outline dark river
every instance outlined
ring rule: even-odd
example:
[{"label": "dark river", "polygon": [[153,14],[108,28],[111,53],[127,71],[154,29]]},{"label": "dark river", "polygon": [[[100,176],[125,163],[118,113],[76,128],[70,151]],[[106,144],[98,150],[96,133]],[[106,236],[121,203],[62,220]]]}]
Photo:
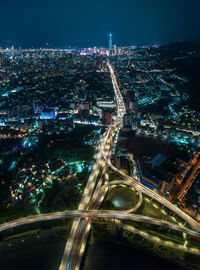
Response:
[{"label": "dark river", "polygon": [[177,266],[156,257],[151,256],[143,253],[137,250],[131,249],[127,247],[118,245],[108,242],[102,242],[92,246],[88,248],[86,257],[81,270],[145,270],[149,269],[158,270],[185,270],[182,268]]},{"label": "dark river", "polygon": [[[40,232],[39,237],[35,236],[24,238],[24,243],[22,239],[6,242],[0,242],[0,270],[57,270],[62,257],[65,244],[65,240],[59,238],[50,231]],[[102,242],[89,247],[87,250],[87,255],[84,260],[81,270],[144,270],[148,269],[161,270],[184,270],[172,264],[154,257],[147,255],[139,251],[107,242]]]}]

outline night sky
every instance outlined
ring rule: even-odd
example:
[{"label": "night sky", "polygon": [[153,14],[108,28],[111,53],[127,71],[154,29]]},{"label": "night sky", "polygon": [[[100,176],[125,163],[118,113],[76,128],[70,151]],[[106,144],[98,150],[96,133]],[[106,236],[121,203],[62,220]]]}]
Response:
[{"label": "night sky", "polygon": [[0,46],[3,45],[3,41],[10,40],[16,45],[24,47],[35,46],[33,47],[44,46],[47,41],[51,45],[59,46],[70,45],[94,46],[107,45],[107,37],[109,32],[113,33],[113,41],[118,45],[127,45],[150,44],[158,43],[161,44],[179,40],[188,40],[200,38],[200,22],[199,18],[200,6],[200,0],[100,0],[70,0],[0,0],[0,9],[1,13],[0,18],[1,29],[0,36]]}]

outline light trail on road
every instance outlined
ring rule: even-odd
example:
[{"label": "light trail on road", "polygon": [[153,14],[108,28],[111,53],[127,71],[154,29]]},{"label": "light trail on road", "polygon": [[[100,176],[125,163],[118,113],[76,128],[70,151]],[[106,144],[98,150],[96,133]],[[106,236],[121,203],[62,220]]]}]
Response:
[{"label": "light trail on road", "polygon": [[[136,222],[142,222],[159,226],[163,226],[169,229],[185,233],[200,238],[200,224],[199,224],[187,214],[160,195],[144,186],[138,181],[113,166],[110,160],[110,146],[111,137],[115,138],[115,133],[119,132],[123,124],[123,116],[125,115],[126,111],[122,96],[112,67],[108,61],[107,64],[111,77],[117,105],[117,117],[104,134],[98,147],[98,152],[96,156],[96,160],[86,186],[84,190],[82,198],[77,211],[52,213],[19,219],[9,222],[0,225],[0,232],[18,227],[19,226],[36,222],[54,220],[58,219],[73,218],[75,219],[72,225],[71,232],[66,244],[62,260],[60,265],[59,270],[78,270],[80,266],[82,256],[83,256],[91,224],[93,218],[113,219],[122,220],[128,220]],[[178,215],[190,225],[193,229],[189,229],[167,221],[157,219],[150,217],[132,214],[126,211],[102,210],[97,209],[104,198],[108,189],[113,183],[106,182],[106,185],[102,186],[103,182],[102,175],[98,182],[97,182],[100,171],[104,166],[108,166],[116,173],[122,177],[125,181],[122,180],[117,183],[126,184],[135,188],[139,194],[143,193],[152,198],[171,210]],[[187,250],[186,251],[197,254],[197,250],[193,249]],[[124,224],[123,228],[130,230],[130,226]],[[172,247],[179,248],[175,244],[170,246]],[[140,194],[140,204],[142,199]],[[156,241],[152,237],[151,241]]]},{"label": "light trail on road", "polygon": [[199,232],[200,232],[200,224],[191,217],[186,213],[173,204],[165,198],[162,196],[146,187],[142,184],[136,180],[131,177],[127,175],[123,172],[112,165],[111,161],[107,159],[107,157],[103,154],[108,166],[115,172],[119,175],[124,179],[133,183],[134,187],[141,190],[141,192],[152,198],[160,203],[175,213],[188,223],[193,229]]},{"label": "light trail on road", "polygon": [[[74,219],[77,221],[82,220],[86,221],[90,218],[101,218],[106,220],[109,219],[115,219],[131,221],[138,222],[142,222],[159,226],[163,226],[170,229],[186,233],[193,236],[200,238],[200,233],[193,230],[165,220],[162,220],[151,217],[134,214],[123,212],[125,211],[107,210],[101,210],[95,209],[97,210],[80,210],[65,212],[60,212],[44,214],[23,218],[4,223],[0,225],[0,233],[7,230],[11,230],[21,226],[39,222],[51,221],[55,220]],[[80,229],[83,230],[84,226]]]},{"label": "light trail on road", "polygon": [[[93,168],[95,174],[95,178],[93,175],[89,177],[89,179],[83,194],[81,202],[78,209],[81,210],[91,208],[89,207],[95,208],[99,207],[100,204],[106,194],[106,192],[100,197],[97,196],[99,190],[94,191],[95,185],[96,185],[97,177],[101,168],[105,166],[105,162],[103,156],[103,152],[105,155],[105,149],[107,154],[109,154],[109,148],[111,148],[107,146],[107,140],[108,142],[111,130],[117,126],[122,127],[123,116],[126,112],[125,107],[121,93],[119,89],[115,75],[111,65],[108,60],[107,65],[110,72],[114,91],[117,104],[117,117],[114,123],[112,123],[103,137],[101,145],[98,149],[99,149],[97,156],[102,157],[102,160],[98,159],[95,164]],[[81,260],[88,236],[89,231],[90,227],[90,220],[85,224],[84,229],[80,231],[81,221],[78,221],[79,224],[76,228],[76,233],[73,233],[75,226],[78,224],[76,223],[73,224],[70,236],[67,242],[64,253],[59,270],[66,270],[66,265],[68,268],[68,270],[79,269]],[[93,202],[91,207],[89,203],[93,197]],[[69,246],[69,243],[73,243],[74,244]],[[96,196],[97,200],[95,203],[95,197]],[[115,128],[113,132],[116,132]],[[118,130],[119,133],[119,127]]]}]

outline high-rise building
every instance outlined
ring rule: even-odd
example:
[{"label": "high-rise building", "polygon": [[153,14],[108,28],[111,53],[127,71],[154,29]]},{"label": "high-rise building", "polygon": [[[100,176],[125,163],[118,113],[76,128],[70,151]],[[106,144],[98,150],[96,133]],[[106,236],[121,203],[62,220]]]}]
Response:
[{"label": "high-rise building", "polygon": [[112,122],[112,113],[111,112],[107,110],[103,110],[102,113],[102,122],[105,124],[110,125]]},{"label": "high-rise building", "polygon": [[46,111],[42,111],[40,117],[41,120],[48,120],[56,118],[55,117],[55,111],[53,110],[44,110]]},{"label": "high-rise building", "polygon": [[121,55],[122,53],[122,49],[120,48],[118,48],[118,54]]},{"label": "high-rise building", "polygon": [[113,46],[114,54],[115,55],[117,55],[117,46],[115,45]]},{"label": "high-rise building", "polygon": [[112,34],[110,34],[109,37],[109,56],[113,55],[112,54],[113,49],[112,48]]},{"label": "high-rise building", "polygon": [[96,54],[97,52],[97,47],[95,46],[93,50],[93,53]]}]

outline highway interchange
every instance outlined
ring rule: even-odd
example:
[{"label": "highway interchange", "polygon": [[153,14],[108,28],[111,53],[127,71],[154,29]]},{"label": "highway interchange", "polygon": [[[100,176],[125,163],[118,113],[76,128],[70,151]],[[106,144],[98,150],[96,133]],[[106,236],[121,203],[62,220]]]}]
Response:
[{"label": "highway interchange", "polygon": [[[112,137],[114,138],[116,133],[119,131],[123,124],[123,116],[125,115],[126,111],[122,96],[111,64],[107,61],[107,65],[110,72],[114,91],[117,104],[117,116],[104,135],[100,145],[97,162],[94,166],[94,172],[92,172],[85,190],[83,194],[83,199],[80,204],[79,210],[82,209],[93,209],[98,208],[101,202],[104,198],[106,193],[107,188],[100,197],[99,195],[96,200],[96,204],[88,205],[88,204],[92,198],[92,192],[94,189],[96,184],[97,176],[100,172],[101,166],[103,167],[105,163],[102,160],[102,156],[103,157],[108,167],[109,167],[116,173],[121,176],[124,180],[132,183],[136,190],[139,190],[143,193],[149,196],[171,210],[178,215],[190,225],[195,231],[200,232],[200,225],[183,211],[171,203],[166,199],[162,196],[144,186],[138,181],[130,177],[120,170],[113,166],[110,160],[110,149]],[[80,267],[81,259],[83,255],[91,225],[91,220],[84,220],[80,219],[75,221],[72,227],[71,234],[67,242],[66,246],[62,260],[59,270],[71,270],[73,269],[78,270]]]},{"label": "highway interchange", "polygon": [[[169,229],[182,232],[200,238],[200,224],[180,209],[165,198],[156,192],[151,190],[142,184],[137,180],[127,175],[122,171],[113,166],[110,159],[112,148],[112,140],[120,130],[123,125],[123,116],[125,115],[126,111],[122,96],[112,67],[108,61],[107,65],[110,72],[117,104],[117,115],[113,122],[108,128],[101,138],[96,158],[92,171],[90,175],[77,211],[65,212],[58,212],[23,218],[8,222],[0,225],[0,232],[20,226],[25,224],[29,224],[35,222],[45,221],[59,219],[72,218],[74,219],[69,237],[66,244],[59,270],[78,270],[80,267],[82,257],[85,249],[93,218],[102,218],[106,220],[113,219],[117,219],[117,225],[133,233],[137,233],[148,239],[163,245],[169,246],[200,255],[200,250],[190,248],[190,249],[185,246],[178,246],[172,243],[166,243],[166,241],[159,240],[127,225],[122,224],[119,220],[131,220],[137,222],[142,222],[152,224],[159,226],[163,226]],[[123,184],[135,189],[139,196],[138,204],[132,209],[126,211],[106,210],[97,210],[105,197],[108,189],[114,185],[118,185]],[[191,228],[191,229],[163,220],[161,220],[150,217],[133,214],[141,204],[143,198],[142,194],[144,194],[168,208],[183,219]],[[108,182],[108,177],[106,174],[106,167],[108,167],[122,178],[124,180]]]}]

